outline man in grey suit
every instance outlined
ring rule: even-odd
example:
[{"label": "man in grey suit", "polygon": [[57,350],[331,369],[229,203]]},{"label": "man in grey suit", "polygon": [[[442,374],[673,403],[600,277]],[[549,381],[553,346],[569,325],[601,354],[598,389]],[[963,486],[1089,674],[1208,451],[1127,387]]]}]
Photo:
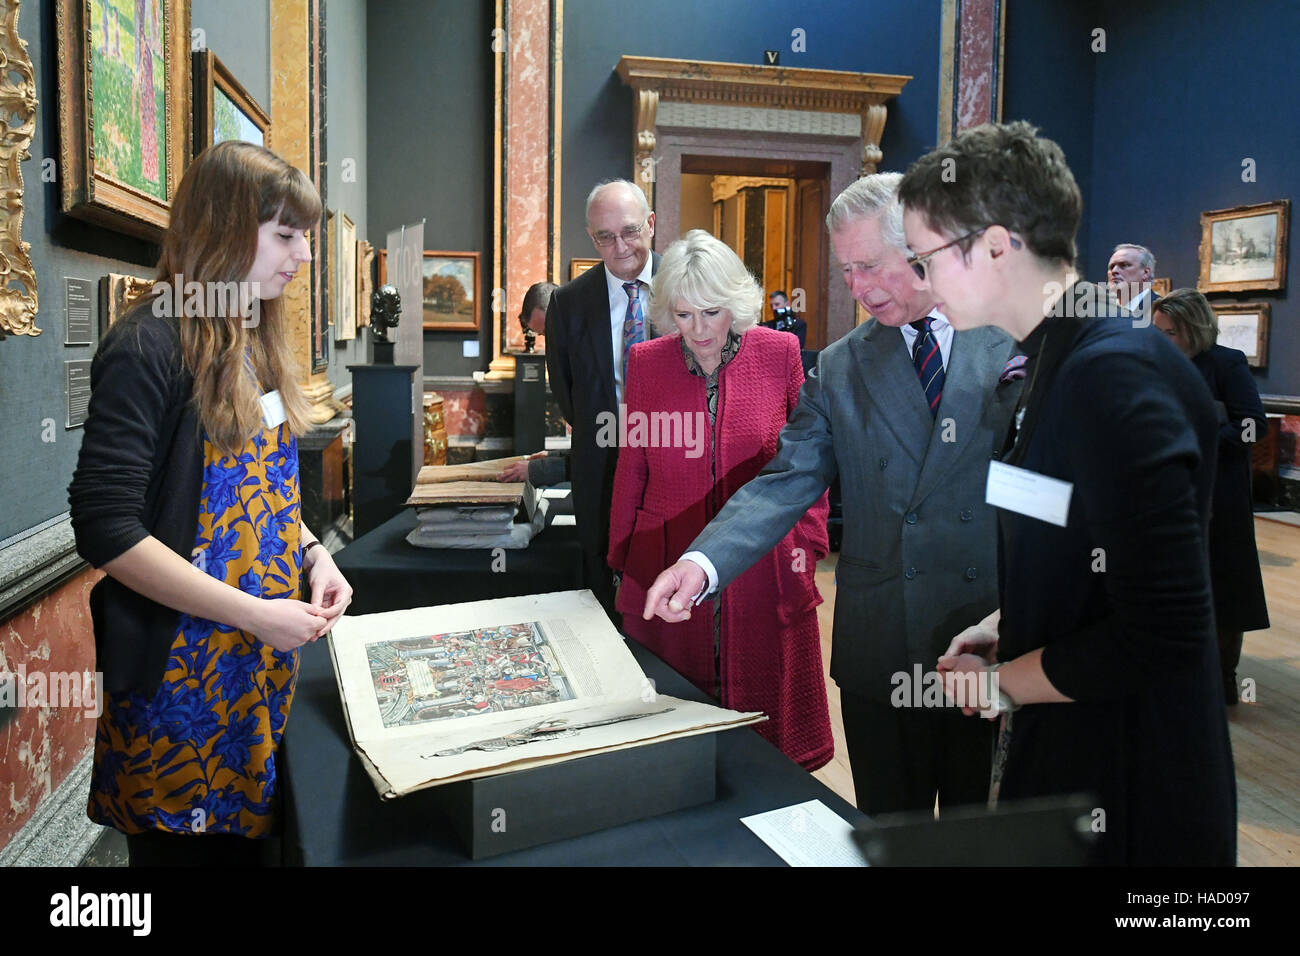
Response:
[{"label": "man in grey suit", "polygon": [[962,712],[923,692],[951,638],[998,607],[995,513],[983,500],[990,457],[1003,443],[1021,385],[1007,370],[1013,339],[990,328],[955,333],[907,260],[895,172],[863,177],[837,197],[826,220],[836,257],[855,298],[874,317],[822,352],[767,468],[733,497],[678,562],[660,575],[648,596],[644,615],[684,621],[698,602],[732,581],[782,538],[838,475],[843,495],[844,537],[838,564],[831,675],[838,684],[858,806],[869,814],[933,808],[937,796],[942,807],[985,802],[987,796],[993,737],[990,721],[964,719]]}]

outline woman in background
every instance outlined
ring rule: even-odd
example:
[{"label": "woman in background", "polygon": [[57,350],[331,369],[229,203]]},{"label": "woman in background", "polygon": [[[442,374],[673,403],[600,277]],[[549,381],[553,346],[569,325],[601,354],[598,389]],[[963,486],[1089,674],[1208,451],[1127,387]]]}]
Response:
[{"label": "woman in background", "polygon": [[[79,554],[107,573],[91,594],[98,668],[104,674],[104,710],[98,721],[88,816],[126,834],[131,865],[253,865],[259,862],[262,838],[275,831],[276,754],[292,701],[300,646],[327,633],[349,603],[352,592],[325,548],[301,522],[296,438],[310,426],[279,296],[311,254],[304,231],[319,225],[321,202],[305,174],[262,147],[231,140],[206,149],[189,167],[175,195],[154,288],[105,335],[92,366],[92,395],[79,461],[68,495]],[[303,577],[310,588],[310,603],[297,599]],[[194,282],[205,294],[187,294]]]},{"label": "woman in background", "polygon": [[1230,706],[1238,704],[1239,688],[1236,673],[1246,632],[1270,627],[1255,537],[1251,480],[1251,448],[1266,435],[1268,425],[1262,403],[1243,352],[1216,344],[1219,322],[1206,298],[1193,288],[1175,290],[1158,301],[1152,323],[1165,332],[1201,372],[1218,406],[1220,421],[1217,468],[1209,531],[1210,566],[1220,658],[1226,703]]},{"label": "woman in background", "polygon": [[649,319],[659,337],[630,349],[626,397],[628,437],[620,451],[614,486],[608,562],[622,577],[615,607],[624,614],[624,630],[729,709],[766,712],[770,719],[755,729],[807,770],[825,765],[833,753],[816,610],[821,601],[813,580],[817,561],[828,553],[825,495],[770,553],[706,606],[711,610],[678,624],[642,620],[647,591],[661,571],[679,556],[735,491],[758,474],[776,452],[778,434],[795,406],[804,380],[797,337],[755,325],[764,306],[764,294],[732,249],[702,230],[694,230],[668,248],[653,279]]}]

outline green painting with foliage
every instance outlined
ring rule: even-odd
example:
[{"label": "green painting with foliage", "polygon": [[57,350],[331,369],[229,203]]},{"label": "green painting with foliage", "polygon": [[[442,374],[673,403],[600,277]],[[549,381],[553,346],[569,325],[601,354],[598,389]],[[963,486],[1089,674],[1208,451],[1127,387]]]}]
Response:
[{"label": "green painting with foliage", "polygon": [[95,171],[165,202],[167,198],[166,183],[165,41],[166,27],[162,0],[91,0],[88,42],[90,46],[93,135]]}]

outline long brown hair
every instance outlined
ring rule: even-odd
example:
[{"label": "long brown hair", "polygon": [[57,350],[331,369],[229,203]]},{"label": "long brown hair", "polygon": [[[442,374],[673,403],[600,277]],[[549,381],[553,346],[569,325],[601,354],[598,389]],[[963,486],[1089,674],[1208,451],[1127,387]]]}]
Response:
[{"label": "long brown hair", "polygon": [[[254,301],[256,321],[247,321],[238,305],[227,309],[220,292],[180,296],[194,282],[203,290],[235,288],[247,278],[256,257],[259,226],[274,219],[292,229],[318,228],[322,204],[307,175],[268,150],[247,142],[225,141],[205,149],[186,170],[173,201],[169,226],[164,238],[155,288],[137,303],[142,307],[152,305],[156,314],[164,314],[158,295],[167,295],[179,323],[183,363],[194,379],[193,401],[209,441],[231,456],[263,428],[259,389],[279,390],[290,431],[299,436],[309,428],[308,410],[291,347],[281,298]],[[219,304],[214,315],[207,314],[215,299]],[[250,361],[257,380],[247,371]]]}]

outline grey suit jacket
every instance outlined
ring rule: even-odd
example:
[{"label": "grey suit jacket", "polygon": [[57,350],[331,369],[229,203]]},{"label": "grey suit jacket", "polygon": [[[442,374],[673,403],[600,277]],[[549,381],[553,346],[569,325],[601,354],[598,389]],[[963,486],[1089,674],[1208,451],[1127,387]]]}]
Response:
[{"label": "grey suit jacket", "polygon": [[713,561],[723,588],[778,542],[836,478],[840,477],[844,522],[843,542],[838,564],[831,675],[842,689],[887,702],[893,674],[917,664],[930,671],[952,637],[998,606],[995,510],[984,503],[987,470],[992,453],[1001,449],[1021,382],[997,383],[1016,343],[999,330],[987,328],[955,333],[938,416],[932,418],[900,331],[871,321],[860,326],[823,351],[780,438],[777,454],[765,469],[734,496],[691,546]]}]

